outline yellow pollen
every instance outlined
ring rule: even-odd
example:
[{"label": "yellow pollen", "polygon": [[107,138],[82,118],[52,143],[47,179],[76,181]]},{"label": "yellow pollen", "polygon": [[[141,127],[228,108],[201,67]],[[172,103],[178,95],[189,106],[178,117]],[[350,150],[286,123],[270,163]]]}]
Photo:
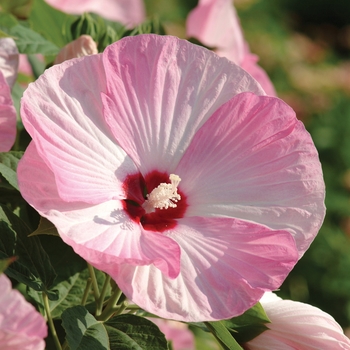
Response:
[{"label": "yellow pollen", "polygon": [[147,198],[144,203],[143,207],[147,213],[152,212],[157,208],[161,209],[176,208],[177,206],[176,202],[177,202],[182,198],[177,192],[177,187],[181,180],[179,176],[174,174],[170,174],[169,178],[172,183],[162,183],[157,187],[153,189],[151,193],[147,195]]}]

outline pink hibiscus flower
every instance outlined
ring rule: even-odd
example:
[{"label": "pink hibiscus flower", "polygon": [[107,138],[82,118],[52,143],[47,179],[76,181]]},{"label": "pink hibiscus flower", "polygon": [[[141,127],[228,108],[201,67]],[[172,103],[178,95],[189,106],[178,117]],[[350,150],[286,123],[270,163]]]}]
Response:
[{"label": "pink hibiscus flower", "polygon": [[5,152],[9,151],[15,142],[16,134],[16,112],[11,95],[11,88],[15,82],[17,77],[18,61],[19,57],[16,45],[12,38],[4,38],[0,40],[0,152]]},{"label": "pink hibiscus flower", "polygon": [[332,316],[315,307],[304,303],[287,300],[283,300],[273,293],[266,293],[260,301],[272,323],[267,324],[269,329],[243,346],[245,350],[297,350],[301,349],[306,350],[323,350],[350,349],[350,342],[349,338],[345,336],[342,329]]},{"label": "pink hibiscus flower", "polygon": [[110,20],[119,22],[129,27],[132,27],[143,22],[145,18],[145,10],[143,0],[46,0],[47,3],[61,11],[73,14],[81,14],[85,12],[92,12],[97,14]]},{"label": "pink hibiscus flower", "polygon": [[187,324],[175,321],[156,318],[149,318],[149,320],[156,324],[165,336],[167,340],[171,342],[172,348],[174,350],[195,350],[195,340],[194,335],[189,329]]},{"label": "pink hibiscus flower", "polygon": [[43,215],[55,224],[63,240],[95,267],[109,273],[129,299],[145,309],[164,318],[191,321],[224,319],[240,314],[257,302],[265,291],[277,288],[316,235],[324,217],[324,184],[317,152],[309,135],[288,106],[277,98],[262,96],[263,92],[257,82],[237,65],[203,48],[171,36],[141,35],[125,38],[107,47],[104,53],[67,61],[48,70],[24,92],[21,112],[24,124],[33,139],[19,165],[18,172],[19,185],[24,198]]},{"label": "pink hibiscus flower", "polygon": [[19,350],[41,350],[45,349],[45,343],[43,339],[47,336],[47,327],[45,319],[35,309],[31,304],[27,302],[23,296],[16,290],[12,289],[10,280],[3,273],[0,277],[0,349]]},{"label": "pink hibiscus flower", "polygon": [[216,53],[221,56],[226,57],[244,69],[256,79],[261,84],[267,95],[276,96],[274,87],[266,73],[257,63],[258,57],[250,52],[248,44],[245,42],[243,34],[236,11],[231,0],[199,0],[198,6],[189,13],[187,20],[187,33],[188,37],[196,38],[206,46],[214,48]]}]

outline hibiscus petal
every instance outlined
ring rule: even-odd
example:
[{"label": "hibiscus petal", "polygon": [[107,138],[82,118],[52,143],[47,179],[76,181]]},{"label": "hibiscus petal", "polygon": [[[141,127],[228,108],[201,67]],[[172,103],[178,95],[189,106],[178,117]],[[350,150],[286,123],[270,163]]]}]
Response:
[{"label": "hibiscus petal", "polygon": [[47,327],[44,318],[35,309],[31,304],[27,302],[21,294],[16,290],[12,290],[11,282],[4,273],[0,277],[0,349],[23,350],[44,350],[45,346],[44,338],[47,336]]},{"label": "hibiscus petal", "polygon": [[131,160],[120,147],[116,145],[104,121],[100,96],[100,92],[105,90],[105,80],[100,55],[94,55],[80,59],[67,61],[48,70],[33,84],[23,94],[21,113],[23,123],[35,142],[39,154],[45,161],[50,169],[54,172],[59,195],[66,201],[84,201],[90,203],[100,203],[105,200],[124,198],[122,187],[123,181],[128,173],[137,171]]},{"label": "hibiscus petal", "polygon": [[30,198],[32,204],[39,212],[43,216],[47,217],[58,229],[61,238],[75,250],[82,257],[97,268],[107,272],[114,269],[116,264],[127,263],[140,265],[153,264],[168,276],[173,278],[178,275],[180,267],[180,249],[177,243],[172,239],[154,232],[143,230],[141,225],[134,222],[125,212],[121,201],[115,200],[107,201],[101,204],[93,205],[81,202],[66,202],[60,198],[56,187],[54,174],[39,156],[34,143],[31,142],[19,163],[18,168],[19,187],[24,198]]},{"label": "hibiscus petal", "polygon": [[230,51],[231,55],[230,59],[239,66],[244,56],[244,39],[237,14],[231,0],[200,0],[198,6],[191,11],[187,18],[186,27],[187,35],[190,37],[196,38],[205,45],[212,48],[218,49],[218,51]]},{"label": "hibiscus petal", "polygon": [[161,172],[171,173],[176,166],[197,130],[220,106],[236,94],[246,90],[263,95],[262,89],[249,75],[231,62],[205,49],[174,37],[150,35],[140,35],[136,37],[128,37],[108,47],[103,54],[104,65],[107,73],[107,93],[103,95],[106,119],[117,141],[138,166],[143,175],[155,169]]},{"label": "hibiscus petal", "polygon": [[293,110],[282,101],[276,98],[243,93],[235,97],[219,109],[198,132],[176,170],[182,181],[179,187],[187,196],[188,203],[187,216],[228,216],[257,222],[274,229],[288,230],[293,233],[301,257],[316,235],[322,223],[325,214],[324,199],[325,191],[321,167],[316,149],[310,136],[306,131],[302,123],[296,119]]},{"label": "hibiscus petal", "polygon": [[120,201],[111,201],[96,205],[85,209],[63,213],[53,210],[50,213],[49,219],[59,228],[59,232],[62,239],[74,249],[76,253],[80,255],[91,264],[97,268],[109,274],[113,274],[117,264],[126,263],[139,266],[152,264],[164,274],[170,278],[174,278],[180,273],[180,247],[173,239],[156,232],[148,231],[143,230],[141,225],[136,223],[126,214]]},{"label": "hibiscus petal", "polygon": [[196,38],[209,47],[213,48],[216,53],[221,57],[225,57],[237,64],[245,70],[255,79],[260,83],[267,95],[272,96],[276,96],[276,92],[272,83],[266,73],[257,63],[258,57],[250,53],[249,45],[245,41],[238,16],[231,0],[200,0],[198,6],[188,15],[187,22],[187,36]]},{"label": "hibiscus petal", "polygon": [[350,349],[350,340],[344,335],[343,331],[339,325],[330,315],[315,307],[304,303],[287,300],[278,299],[266,301],[265,294],[261,301],[267,315],[272,322],[267,325],[269,329],[244,345],[244,349],[251,350],[277,350],[284,349],[288,350],[301,349],[305,350],[334,349]]},{"label": "hibiscus petal", "polygon": [[0,38],[0,70],[5,77],[8,85],[12,88],[16,80],[19,62],[19,53],[15,41],[11,38]]},{"label": "hibiscus petal", "polygon": [[144,309],[161,317],[185,321],[217,320],[232,317],[240,314],[255,304],[260,298],[265,290],[271,290],[279,286],[297,261],[298,256],[293,237],[286,231],[273,231],[266,227],[256,224],[228,218],[205,218],[193,217],[181,219],[175,229],[168,233],[181,247],[181,271],[177,279],[170,279],[152,266],[142,267],[135,267],[124,264],[111,274],[127,297]]},{"label": "hibiscus petal", "polygon": [[16,111],[12,100],[10,88],[7,84],[6,80],[4,76],[0,70],[0,152],[6,152],[10,150],[13,145],[15,141],[16,135]]}]

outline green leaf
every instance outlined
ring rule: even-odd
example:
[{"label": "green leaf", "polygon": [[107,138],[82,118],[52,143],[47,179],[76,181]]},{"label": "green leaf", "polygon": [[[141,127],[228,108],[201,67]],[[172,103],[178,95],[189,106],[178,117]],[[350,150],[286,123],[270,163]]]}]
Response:
[{"label": "green leaf", "polygon": [[91,36],[94,41],[98,43],[98,49],[100,53],[109,45],[118,40],[123,36],[126,31],[125,27],[121,23],[109,21],[98,15],[93,13],[84,13],[73,23],[70,29],[72,34],[73,39],[76,39],[82,35],[86,34]]},{"label": "green leaf", "polygon": [[25,54],[34,54],[53,55],[57,55],[59,51],[59,47],[47,40],[42,36],[36,32],[31,29],[21,25],[17,25],[11,29],[9,33],[14,39],[18,48],[19,52]]},{"label": "green leaf", "polygon": [[35,54],[39,53],[45,55],[55,55],[59,52],[59,48],[54,44],[46,39],[38,33],[30,28],[28,26],[26,22],[21,22],[17,21],[14,17],[8,14],[0,13],[0,29],[5,33],[12,37],[15,41],[18,49],[20,53],[29,54]]},{"label": "green leaf", "polygon": [[205,322],[205,324],[210,331],[215,337],[219,342],[222,347],[226,350],[242,350],[242,348],[233,337],[224,324],[223,321],[217,321],[215,322]]},{"label": "green leaf", "polygon": [[50,6],[43,0],[34,0],[33,7],[28,20],[32,29],[41,34],[45,38],[56,45],[61,48],[73,40],[70,33],[70,27],[72,23],[76,20],[77,16],[70,15],[57,10]]},{"label": "green leaf", "polygon": [[259,302],[240,316],[227,320],[222,321],[225,326],[238,342],[242,344],[256,337],[263,332],[269,328],[264,324],[271,323],[269,319],[260,303]]},{"label": "green leaf", "polygon": [[90,314],[84,306],[75,306],[64,311],[62,315],[62,324],[66,332],[66,339],[71,350],[105,350],[110,349],[109,345],[108,334],[102,323],[96,320],[93,315]]},{"label": "green leaf", "polygon": [[[11,92],[13,103],[16,109],[17,115],[17,120],[21,120],[20,115],[20,101],[23,95],[23,93],[25,89],[19,82],[18,80],[17,80],[12,88]],[[23,129],[23,126],[21,122],[17,125],[18,132],[20,130],[18,129]],[[17,75],[20,76],[21,74]]]},{"label": "green leaf", "polygon": [[7,33],[9,29],[17,25],[18,23],[17,19],[12,15],[7,13],[0,12],[0,27],[3,31],[3,32]]},{"label": "green leaf", "polygon": [[[58,291],[58,298],[49,301],[50,310],[53,318],[59,318],[65,308],[80,304],[84,287],[83,283],[74,288],[77,284],[77,279],[79,279],[80,273],[86,269],[86,262],[79,256],[75,253],[71,247],[64,243],[60,237],[43,235],[35,237],[30,237],[38,240],[48,256],[57,276],[51,286],[52,290]],[[42,297],[40,293],[36,293],[35,291],[29,290],[29,295],[39,304],[43,305]],[[87,276],[85,275],[85,285]]]},{"label": "green leaf", "polygon": [[9,37],[11,36],[2,30],[0,30],[0,38],[4,38]]},{"label": "green leaf", "polygon": [[48,256],[42,247],[37,237],[28,238],[28,235],[31,231],[23,221],[9,210],[6,206],[0,204],[0,259],[16,256],[19,258],[7,268],[6,274],[18,281],[23,283],[37,291],[45,291],[52,300],[57,297],[50,289],[56,276],[55,272],[51,264]]},{"label": "green leaf", "polygon": [[[49,302],[52,318],[60,318],[63,311],[68,308],[81,304],[82,297],[84,292],[89,274],[87,267],[86,261],[76,254],[71,247],[64,243],[60,237],[41,235],[37,237],[39,238],[44,249],[47,253],[56,272],[57,276],[51,288],[58,291],[59,296],[57,300],[50,300]],[[96,270],[95,273],[99,288],[101,289],[105,279],[105,275],[103,272]],[[43,303],[41,295],[29,289],[29,295],[39,304]],[[94,298],[92,290],[87,300],[87,303],[91,303],[91,310],[93,311],[95,307],[94,302]],[[110,296],[110,288],[107,291],[107,296]]]},{"label": "green leaf", "polygon": [[23,154],[23,152],[8,152],[6,153],[0,153],[0,172],[2,176],[6,179],[11,186],[18,190],[19,190],[17,180],[17,176],[16,172],[18,163],[21,158]]},{"label": "green leaf", "polygon": [[40,217],[40,220],[38,228],[28,236],[30,237],[38,235],[48,235],[59,236],[59,234],[55,226],[47,219],[43,217]]},{"label": "green leaf", "polygon": [[141,34],[148,34],[152,33],[162,35],[166,35],[165,29],[164,28],[157,17],[152,19],[149,19],[139,25],[133,29],[127,30],[123,35],[123,37],[128,36],[135,36]]},{"label": "green leaf", "polygon": [[126,350],[134,349],[141,350],[167,350],[168,348],[166,339],[163,333],[161,333],[158,327],[153,323],[147,319],[133,315],[127,314],[123,314],[115,317],[103,324],[108,332],[111,349]]},{"label": "green leaf", "polygon": [[37,79],[44,71],[46,67],[46,65],[43,61],[39,60],[37,56],[35,55],[28,55],[27,57],[32,69],[35,79]]}]

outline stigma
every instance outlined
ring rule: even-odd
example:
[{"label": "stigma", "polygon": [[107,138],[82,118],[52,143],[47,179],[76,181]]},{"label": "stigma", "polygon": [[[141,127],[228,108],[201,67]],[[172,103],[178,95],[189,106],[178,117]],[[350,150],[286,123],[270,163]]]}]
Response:
[{"label": "stigma", "polygon": [[171,183],[160,183],[157,187],[153,189],[151,193],[147,195],[147,199],[145,201],[142,206],[147,213],[154,212],[156,208],[160,209],[177,208],[177,202],[182,198],[177,192],[177,188],[181,180],[179,176],[174,174],[170,174],[169,179]]}]

